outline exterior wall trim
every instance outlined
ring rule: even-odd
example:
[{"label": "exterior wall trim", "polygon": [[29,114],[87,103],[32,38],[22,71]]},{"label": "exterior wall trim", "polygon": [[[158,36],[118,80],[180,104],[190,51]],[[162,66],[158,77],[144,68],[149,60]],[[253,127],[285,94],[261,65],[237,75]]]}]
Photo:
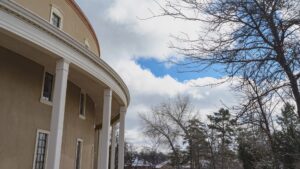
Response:
[{"label": "exterior wall trim", "polygon": [[[82,89],[81,88],[79,99],[79,108],[78,115],[80,119],[85,120],[86,118],[86,108],[87,100],[87,96],[86,92]],[[80,102],[81,98],[81,94],[85,95],[84,96],[83,111],[84,114],[83,115],[79,113],[82,113],[80,112],[81,108],[81,103]]]},{"label": "exterior wall trim", "polygon": [[91,51],[87,49],[80,43],[67,34],[58,29],[54,27],[47,21],[37,16],[20,6],[14,2],[9,0],[2,0],[0,3],[0,30],[8,31],[36,44],[60,57],[61,57],[84,70],[111,88],[120,98],[123,102],[125,106],[128,106],[130,102],[130,96],[129,91],[127,87],[121,78],[108,64],[95,54]]},{"label": "exterior wall trim", "polygon": [[77,157],[78,153],[77,155],[78,149],[77,150],[78,147],[77,146],[78,142],[81,142],[80,157],[79,161],[80,160],[79,164],[80,164],[79,168],[81,169],[82,167],[82,154],[84,143],[83,139],[79,138],[77,138],[76,140],[76,144],[75,147],[76,145],[75,154],[75,162],[74,166],[76,166],[76,161]]},{"label": "exterior wall trim", "polygon": [[33,163],[32,168],[35,169],[36,155],[37,146],[38,142],[38,133],[44,133],[48,134],[48,139],[46,147],[46,151],[45,164],[45,169],[47,166],[47,161],[48,151],[48,147],[49,137],[50,131],[41,129],[37,129],[36,134],[35,146],[33,159]]},{"label": "exterior wall trim", "polygon": [[61,29],[63,29],[64,21],[63,12],[57,7],[55,6],[57,5],[51,4],[51,9],[49,21],[52,25],[53,24],[52,20],[53,18],[53,14],[55,14],[59,16],[61,20],[60,19],[60,24],[59,29],[63,30]]},{"label": "exterior wall trim", "polygon": [[[55,74],[51,71],[50,71],[46,68],[44,67],[43,75],[42,80],[41,93],[40,98],[40,102],[49,106],[53,106],[53,102],[45,99],[43,96],[44,87],[46,72],[48,72],[52,74],[54,78],[53,84],[55,83]],[[53,90],[54,89],[54,85],[53,85],[53,89],[51,90]],[[52,91],[52,95],[53,95],[53,91]]]}]

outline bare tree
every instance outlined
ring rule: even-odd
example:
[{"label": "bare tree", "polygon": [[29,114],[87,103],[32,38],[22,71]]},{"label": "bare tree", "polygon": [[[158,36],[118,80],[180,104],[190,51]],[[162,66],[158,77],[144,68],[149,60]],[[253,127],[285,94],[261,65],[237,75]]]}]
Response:
[{"label": "bare tree", "polygon": [[195,117],[195,112],[193,111],[191,103],[189,97],[184,97],[179,95],[176,99],[170,99],[169,101],[161,103],[161,104],[153,108],[151,113],[147,113],[141,114],[141,117],[144,122],[145,130],[146,135],[155,138],[159,138],[162,143],[165,143],[170,146],[175,158],[176,165],[179,169],[180,165],[180,161],[186,161],[184,160],[180,160],[179,150],[175,147],[183,143],[177,142],[184,138],[187,140],[190,147],[189,151],[190,155],[190,161],[191,169],[199,168],[199,159],[192,158],[198,153],[193,149],[194,139],[189,130],[189,121]]},{"label": "bare tree", "polygon": [[237,116],[239,119],[240,125],[250,125],[250,128],[257,128],[256,132],[261,132],[265,137],[267,141],[266,144],[270,150],[270,155],[272,163],[273,168],[278,169],[279,167],[279,156],[277,147],[274,138],[274,134],[276,133],[276,129],[274,126],[276,116],[274,115],[279,109],[281,101],[280,97],[273,97],[268,94],[269,88],[268,84],[265,84],[264,87],[258,86],[255,80],[245,79],[244,80],[242,85],[242,89],[245,95],[245,102],[240,105],[240,110]]},{"label": "bare tree", "polygon": [[181,44],[171,46],[187,57],[185,65],[191,71],[200,71],[208,67],[216,65],[222,65],[226,74],[230,77],[240,77],[248,79],[255,79],[257,86],[263,86],[267,82],[273,86],[265,92],[271,93],[278,92],[277,89],[282,88],[285,92],[281,93],[282,97],[293,99],[296,105],[298,115],[300,118],[300,94],[299,90],[300,66],[300,43],[299,39],[300,31],[300,0],[180,0],[176,1],[168,0],[156,0],[162,10],[161,16],[170,16],[175,18],[207,24],[206,29],[195,39],[191,39],[188,35],[176,38]]},{"label": "bare tree", "polygon": [[162,110],[160,110],[160,107],[153,107],[152,110],[151,114],[143,113],[145,114],[140,114],[140,116],[144,123],[144,131],[145,135],[152,139],[156,139],[160,143],[168,145],[171,149],[174,155],[175,161],[176,162],[175,167],[178,169],[180,168],[179,162],[180,160],[178,149],[175,148],[178,143],[177,139],[179,138],[179,129],[173,125],[169,123],[169,122],[163,114]]}]

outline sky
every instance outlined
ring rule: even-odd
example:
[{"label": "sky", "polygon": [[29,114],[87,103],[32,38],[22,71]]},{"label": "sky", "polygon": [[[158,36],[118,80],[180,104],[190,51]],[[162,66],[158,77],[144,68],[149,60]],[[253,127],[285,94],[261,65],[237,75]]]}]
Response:
[{"label": "sky", "polygon": [[178,20],[168,17],[161,17],[149,19],[144,19],[153,16],[153,13],[159,13],[159,7],[151,0],[75,0],[85,13],[93,26],[100,42],[101,56],[122,78],[127,85],[129,89],[131,97],[131,102],[126,115],[126,131],[125,136],[127,141],[141,147],[149,144],[148,139],[142,135],[142,123],[139,117],[139,113],[145,113],[150,112],[151,108],[163,101],[181,94],[190,96],[194,107],[199,111],[201,118],[205,119],[206,115],[214,112],[221,108],[223,104],[231,106],[237,103],[236,95],[230,89],[230,83],[226,83],[221,85],[212,87],[206,85],[211,83],[215,83],[225,80],[226,76],[216,70],[222,67],[217,67],[200,73],[182,72],[182,68],[178,65],[167,62],[171,59],[175,59],[179,60],[183,58],[169,47],[173,41],[172,36],[180,35],[183,32],[188,33],[192,36],[196,36],[202,26],[197,23]]}]

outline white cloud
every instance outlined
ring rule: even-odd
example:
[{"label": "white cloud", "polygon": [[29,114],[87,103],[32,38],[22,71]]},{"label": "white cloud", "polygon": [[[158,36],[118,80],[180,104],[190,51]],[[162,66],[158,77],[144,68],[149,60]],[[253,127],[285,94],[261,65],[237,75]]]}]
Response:
[{"label": "white cloud", "polygon": [[175,20],[169,17],[161,17],[143,20],[154,15],[149,11],[151,10],[159,14],[159,6],[151,0],[113,0],[115,1],[107,0],[89,0],[88,3],[83,0],[77,0],[77,1],[87,14],[92,22],[92,24],[95,28],[100,40],[102,57],[109,62],[112,63],[120,58],[145,57],[151,57],[160,60],[166,60],[167,58],[176,56],[174,52],[169,49],[170,35],[176,35],[180,32],[196,33],[198,26],[195,22],[190,22]]},{"label": "white cloud", "polygon": [[236,98],[229,88],[230,84],[228,82],[214,87],[208,86],[200,87],[195,84],[202,85],[224,81],[224,79],[217,79],[209,77],[195,79],[183,82],[176,81],[176,80],[168,75],[160,78],[154,76],[148,69],[143,69],[133,61],[128,60],[123,62],[124,64],[120,65],[117,69],[130,89],[131,97],[131,104],[128,110],[128,113],[126,117],[127,124],[126,126],[129,133],[126,137],[130,140],[135,140],[136,144],[142,145],[145,143],[140,139],[145,139],[140,135],[142,127],[139,117],[139,113],[150,112],[152,106],[156,105],[161,102],[175,96],[180,93],[190,96],[195,109],[199,111],[202,119],[205,119],[207,114],[210,114],[223,106],[223,103],[229,106],[233,105],[237,102]]},{"label": "white cloud", "polygon": [[143,68],[135,62],[135,59],[142,57],[154,58],[160,60],[165,60],[170,57],[176,57],[173,51],[168,48],[168,43],[170,40],[170,34],[176,34],[182,31],[195,32],[199,25],[189,22],[180,21],[165,17],[146,20],[142,20],[138,19],[152,16],[148,9],[150,8],[155,11],[159,10],[152,0],[101,0],[76,0],[86,13],[93,25],[98,36],[99,36],[102,58],[110,64],[121,76],[129,88],[131,95],[131,103],[126,118],[126,135],[127,139],[141,145],[145,142],[144,137],[141,136],[141,123],[139,119],[138,112],[148,112],[152,106],[159,103],[164,100],[177,95],[179,93],[191,95],[193,103],[200,112],[203,117],[208,113],[218,110],[222,104],[221,101],[227,104],[231,104],[236,103],[233,93],[229,91],[229,85],[228,83],[212,88],[208,86],[204,87],[195,87],[196,83],[202,85],[211,82],[217,82],[221,80],[209,77],[195,79],[183,82],[180,82],[168,75],[161,77],[157,77],[151,73],[151,71]]}]

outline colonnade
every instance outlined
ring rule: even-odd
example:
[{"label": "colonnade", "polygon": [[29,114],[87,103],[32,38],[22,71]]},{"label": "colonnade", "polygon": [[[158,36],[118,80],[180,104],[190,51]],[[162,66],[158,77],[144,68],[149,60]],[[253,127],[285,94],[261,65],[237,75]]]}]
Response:
[{"label": "colonnade", "polygon": [[[56,64],[56,72],[54,88],[53,97],[53,104],[51,118],[51,122],[49,140],[49,145],[47,159],[47,169],[59,169],[61,156],[61,148],[62,144],[63,128],[66,96],[67,86],[69,67],[69,62],[63,59],[59,59]],[[102,127],[99,131],[99,135],[98,148],[97,169],[108,169],[109,165],[109,151],[110,135],[112,139],[111,146],[110,168],[114,169],[115,165],[114,163],[115,159],[116,137],[116,127],[117,123],[111,124],[112,89],[105,89],[103,96],[103,106]],[[120,107],[119,132],[119,136],[118,143],[119,147],[118,156],[118,169],[124,169],[124,145],[125,121],[126,107]],[[112,127],[112,130],[109,128]]]}]

